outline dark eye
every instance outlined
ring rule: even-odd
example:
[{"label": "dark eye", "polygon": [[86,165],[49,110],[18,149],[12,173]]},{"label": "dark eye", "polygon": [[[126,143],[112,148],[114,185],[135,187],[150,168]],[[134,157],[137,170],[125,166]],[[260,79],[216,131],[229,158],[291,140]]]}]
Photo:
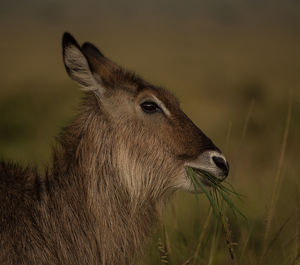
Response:
[{"label": "dark eye", "polygon": [[154,102],[150,101],[146,101],[141,104],[141,107],[144,112],[148,114],[152,114],[158,112],[162,112],[159,106]]}]

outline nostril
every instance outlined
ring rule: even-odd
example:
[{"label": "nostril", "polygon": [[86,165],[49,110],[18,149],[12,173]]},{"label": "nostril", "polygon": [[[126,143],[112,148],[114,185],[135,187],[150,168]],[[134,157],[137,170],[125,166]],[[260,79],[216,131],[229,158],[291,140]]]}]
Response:
[{"label": "nostril", "polygon": [[212,158],[214,162],[218,167],[224,171],[225,176],[227,176],[229,172],[229,166],[227,162],[221,157],[219,157],[213,156]]}]

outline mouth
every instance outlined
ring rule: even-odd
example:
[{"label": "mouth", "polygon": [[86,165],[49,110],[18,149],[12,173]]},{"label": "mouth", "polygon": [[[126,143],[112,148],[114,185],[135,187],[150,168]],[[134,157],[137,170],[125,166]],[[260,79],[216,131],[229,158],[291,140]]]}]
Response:
[{"label": "mouth", "polygon": [[[210,172],[203,169],[192,167],[186,167],[186,170],[188,175],[193,175],[189,177],[195,178],[195,175],[201,182],[201,183],[207,187],[213,187],[220,184],[221,182],[221,180],[217,178],[218,177],[214,175]],[[194,180],[197,184],[197,180],[198,179]]]}]

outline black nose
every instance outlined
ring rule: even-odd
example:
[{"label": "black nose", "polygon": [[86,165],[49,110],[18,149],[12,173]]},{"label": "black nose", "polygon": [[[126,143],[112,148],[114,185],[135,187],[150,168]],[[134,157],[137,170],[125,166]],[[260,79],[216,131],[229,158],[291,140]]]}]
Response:
[{"label": "black nose", "polygon": [[222,157],[218,157],[214,156],[212,158],[214,162],[217,166],[218,167],[223,170],[224,174],[224,177],[227,177],[229,172],[229,165]]}]

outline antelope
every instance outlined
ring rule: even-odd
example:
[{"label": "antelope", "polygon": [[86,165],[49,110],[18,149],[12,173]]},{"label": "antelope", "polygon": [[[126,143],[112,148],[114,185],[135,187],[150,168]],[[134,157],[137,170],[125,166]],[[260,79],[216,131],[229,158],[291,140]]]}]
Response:
[{"label": "antelope", "polygon": [[[13,163],[0,162],[0,265],[13,264],[62,264],[66,265],[83,264],[121,264],[133,264],[141,255],[142,247],[158,220],[160,210],[170,196],[179,189],[197,193],[184,168],[188,166],[209,172],[221,181],[228,175],[229,166],[223,154],[213,143],[182,111],[176,98],[169,92],[161,87],[155,86],[121,67],[103,55],[95,46],[88,42],[80,46],[69,33],[64,33],[62,43],[64,65],[69,76],[79,84],[85,92],[79,112],[73,122],[62,131],[53,150],[52,164],[46,169],[44,174],[39,174],[29,167],[25,168]],[[209,184],[199,176],[205,185]]]}]

